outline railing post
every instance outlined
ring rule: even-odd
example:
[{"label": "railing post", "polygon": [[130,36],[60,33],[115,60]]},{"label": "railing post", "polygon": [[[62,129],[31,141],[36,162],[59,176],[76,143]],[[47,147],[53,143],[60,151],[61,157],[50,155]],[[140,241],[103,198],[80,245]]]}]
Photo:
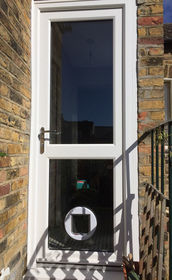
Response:
[{"label": "railing post", "polygon": [[169,270],[170,280],[172,280],[172,204],[171,206],[172,198],[172,122],[169,122],[168,127],[168,135],[169,153],[169,201],[170,199],[169,208],[169,242]]},{"label": "railing post", "polygon": [[162,125],[161,130],[162,137],[161,140],[161,191],[164,195],[164,125]]},{"label": "railing post", "polygon": [[154,185],[154,130],[152,130],[151,133],[151,177],[152,185]]},{"label": "railing post", "polygon": [[156,187],[159,191],[159,144],[158,133],[158,129],[156,129],[156,141],[155,139],[156,143],[156,164],[155,162],[156,166]]}]

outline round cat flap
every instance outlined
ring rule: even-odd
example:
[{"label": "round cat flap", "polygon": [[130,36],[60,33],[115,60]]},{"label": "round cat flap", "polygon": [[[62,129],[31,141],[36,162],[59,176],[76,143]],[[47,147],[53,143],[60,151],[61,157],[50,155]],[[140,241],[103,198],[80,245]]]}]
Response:
[{"label": "round cat flap", "polygon": [[79,206],[70,210],[67,214],[65,218],[64,223],[65,229],[69,236],[74,239],[77,240],[86,240],[90,238],[94,233],[96,229],[97,225],[97,220],[95,214],[89,209],[85,207]]}]

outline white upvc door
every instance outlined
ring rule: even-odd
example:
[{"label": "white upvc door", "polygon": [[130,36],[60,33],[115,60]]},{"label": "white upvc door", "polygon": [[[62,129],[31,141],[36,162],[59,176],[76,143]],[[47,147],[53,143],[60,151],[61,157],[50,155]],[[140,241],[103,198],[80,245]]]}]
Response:
[{"label": "white upvc door", "polygon": [[[128,110],[124,113],[126,99],[124,84],[125,77],[124,60],[125,47],[124,38],[124,20],[122,7],[114,8],[109,7],[96,9],[96,4],[93,8],[77,10],[46,11],[42,10],[37,16],[37,28],[36,39],[35,61],[33,65],[35,75],[34,79],[35,101],[32,111],[32,125],[35,118],[34,129],[32,134],[31,155],[29,217],[28,266],[32,267],[41,263],[71,263],[114,266],[121,264],[121,257],[125,252],[128,240],[127,235],[126,214],[127,206],[125,200],[126,193],[125,170],[125,147],[126,139],[125,120]],[[90,28],[89,24],[102,23],[110,22],[112,29],[112,70],[112,99],[106,103],[106,97],[102,102],[106,108],[103,114],[106,121],[106,114],[111,110],[111,128],[103,128],[111,130],[112,135],[109,140],[92,140],[88,143],[84,140],[63,140],[63,128],[70,123],[72,128],[66,128],[66,138],[78,120],[80,126],[84,124],[84,119],[77,119],[74,113],[72,121],[65,120],[65,113],[68,117],[67,109],[70,112],[75,97],[64,93],[68,83],[74,85],[70,80],[63,81],[64,77],[59,77],[63,71],[59,68],[67,66],[62,61],[63,57],[62,50],[65,40],[61,37],[53,48],[53,30],[60,29],[63,37],[64,30],[71,29],[75,25],[82,23],[88,24],[88,28],[83,29],[83,33]],[[107,180],[107,173],[111,171],[112,185],[112,206],[104,206],[108,212],[113,214],[109,218],[111,237],[108,245],[101,245],[101,241],[94,244],[94,235],[97,234],[97,239],[100,237],[98,233],[98,224],[102,219],[96,217],[96,212],[103,204],[94,209],[94,205],[89,207],[89,203],[85,208],[79,196],[76,206],[81,207],[95,216],[96,226],[92,241],[86,243],[82,246],[82,241],[76,241],[75,236],[79,234],[76,229],[70,229],[74,237],[73,245],[65,244],[66,238],[62,242],[58,237],[58,218],[53,216],[59,215],[64,201],[68,204],[70,194],[64,199],[61,185],[64,180],[66,170],[81,170],[75,182],[76,189],[85,186],[88,190],[88,196],[90,196],[89,189],[91,190],[96,174],[90,170],[99,167],[105,166],[112,171],[105,170],[105,175],[99,174],[99,182],[103,178]],[[94,63],[99,54],[94,54],[94,41],[88,37],[87,42],[89,64]],[[43,151],[41,150],[40,141],[37,137],[40,133],[41,127],[48,131],[53,129],[57,140],[51,140],[52,134],[48,132],[42,135],[45,139]],[[57,115],[64,113],[58,128],[59,119],[55,122],[57,127],[53,127],[54,102],[58,103]],[[60,48],[60,54],[57,61],[60,74],[53,68],[52,55]],[[53,100],[52,88],[56,80],[60,88],[56,101]],[[87,230],[83,229],[84,225],[76,220],[77,225],[81,231],[92,231],[91,219],[87,222]],[[87,95],[85,94],[77,104],[89,107],[87,103]],[[81,214],[72,208],[64,206],[63,212],[67,209],[74,213],[73,220]],[[103,119],[99,110],[95,108],[95,122]],[[88,178],[81,177],[83,166],[89,169]],[[52,235],[49,230],[52,219],[57,226]],[[81,79],[80,81],[77,90],[81,96],[84,90]],[[103,133],[100,127],[106,126],[102,120],[102,126],[98,125],[93,127],[94,133],[99,130]],[[100,76],[100,89],[105,87]],[[59,199],[56,194],[51,194],[54,190],[61,195]],[[81,55],[78,48],[78,57],[73,58],[77,61]],[[71,51],[69,60],[73,60],[71,44]],[[63,224],[65,234],[67,234],[65,227],[65,218]],[[105,52],[103,61],[109,56]],[[78,129],[76,138],[82,132]],[[78,71],[75,79],[80,78]],[[104,230],[105,234],[104,239],[109,238]],[[108,220],[108,215],[101,221]],[[84,114],[81,109],[78,114]],[[68,210],[65,215],[71,215]],[[96,104],[96,97],[92,102]],[[50,210],[57,206],[57,210]],[[52,239],[55,245],[50,244]],[[99,199],[103,200],[101,193]],[[68,238],[72,241],[71,234]],[[52,180],[52,176],[58,177]],[[108,44],[105,39],[104,45]],[[107,66],[105,60],[103,65]],[[64,83],[64,90],[61,88]],[[66,98],[61,99],[66,94]],[[133,159],[137,158],[132,155]]]}]

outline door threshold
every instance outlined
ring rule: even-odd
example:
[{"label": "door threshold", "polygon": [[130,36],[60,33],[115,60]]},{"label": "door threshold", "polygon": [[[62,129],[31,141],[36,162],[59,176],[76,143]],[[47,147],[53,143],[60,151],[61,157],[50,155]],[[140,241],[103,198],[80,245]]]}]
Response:
[{"label": "door threshold", "polygon": [[108,269],[105,267],[84,266],[84,267],[79,266],[75,265],[59,265],[56,267],[39,267],[28,269],[26,273],[23,278],[25,280],[48,280],[52,279],[57,280],[123,280],[124,278],[122,267],[108,267]]},{"label": "door threshold", "polygon": [[51,260],[41,258],[36,260],[37,267],[67,267],[71,268],[75,267],[83,269],[87,268],[92,269],[97,269],[114,270],[121,270],[122,268],[122,264],[121,262],[111,263],[97,263],[81,262],[70,262],[66,260],[62,261],[63,260],[57,261],[50,259]]}]

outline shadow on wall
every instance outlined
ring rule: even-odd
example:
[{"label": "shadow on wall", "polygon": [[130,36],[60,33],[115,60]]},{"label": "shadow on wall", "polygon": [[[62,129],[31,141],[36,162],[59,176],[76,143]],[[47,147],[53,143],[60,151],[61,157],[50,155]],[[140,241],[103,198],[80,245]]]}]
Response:
[{"label": "shadow on wall", "polygon": [[[43,279],[47,279],[46,276],[49,279],[56,279],[57,272],[59,279],[75,279],[84,280],[89,279],[100,280],[107,279],[109,280],[114,279],[114,271],[116,279],[123,280],[122,265],[122,257],[121,248],[123,248],[123,252],[125,252],[125,248],[124,239],[128,245],[129,243],[128,250],[133,255],[133,240],[132,217],[131,208],[132,210],[132,203],[135,198],[135,194],[131,194],[130,179],[130,171],[129,158],[130,154],[138,145],[143,139],[141,138],[134,143],[126,150],[125,154],[120,156],[114,163],[115,168],[124,158],[126,163],[126,198],[125,203],[120,204],[114,211],[114,215],[115,215],[121,212],[121,221],[114,229],[114,233],[119,235],[118,243],[114,246],[115,255],[119,261],[117,266],[113,260],[114,258],[114,253],[109,254],[108,261],[105,255],[107,254],[104,252],[78,251],[52,251],[49,255],[45,255],[45,243],[47,239],[48,235],[48,228],[44,233],[41,238],[34,252],[28,265],[28,270],[24,278],[26,280],[39,279],[39,273],[42,280]],[[43,258],[38,260],[37,256],[39,251],[43,251]],[[73,254],[77,254],[77,262],[70,262],[73,258]],[[95,264],[90,263],[89,259],[92,257],[96,258]],[[36,259],[37,267],[32,268]],[[125,229],[124,222],[127,221],[127,225]],[[104,263],[102,266],[102,260],[104,256]],[[123,237],[125,233],[126,237]]]}]

